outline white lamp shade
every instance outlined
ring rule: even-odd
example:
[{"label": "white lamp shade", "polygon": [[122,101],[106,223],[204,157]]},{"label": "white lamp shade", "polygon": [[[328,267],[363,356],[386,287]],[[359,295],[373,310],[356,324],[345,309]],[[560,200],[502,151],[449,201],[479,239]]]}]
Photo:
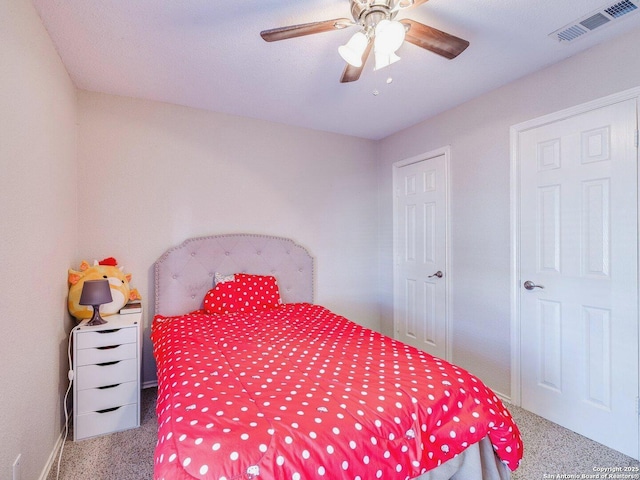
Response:
[{"label": "white lamp shade", "polygon": [[380,69],[388,66],[400,60],[402,58],[392,52],[390,53],[386,53],[375,51],[375,63],[374,72]]},{"label": "white lamp shade", "polygon": [[358,32],[351,37],[351,39],[344,45],[339,47],[339,54],[346,62],[353,66],[358,68],[362,66],[362,57],[367,47],[369,41],[366,35],[362,32]]},{"label": "white lamp shade", "polygon": [[375,31],[375,41],[374,46],[376,52],[392,53],[398,50],[404,41],[406,32],[403,24],[398,21],[385,20],[380,21],[376,26]]}]

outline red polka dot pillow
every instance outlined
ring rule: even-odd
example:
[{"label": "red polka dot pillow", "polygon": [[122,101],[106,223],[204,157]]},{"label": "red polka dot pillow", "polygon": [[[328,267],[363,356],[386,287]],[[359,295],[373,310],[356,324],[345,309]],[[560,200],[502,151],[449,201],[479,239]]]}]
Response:
[{"label": "red polka dot pillow", "polygon": [[236,285],[235,284],[233,275],[229,275],[223,277],[216,273],[216,282],[215,287],[206,293],[204,299],[204,308],[206,312],[213,314],[222,314],[237,311],[235,296]]},{"label": "red polka dot pillow", "polygon": [[231,276],[226,276],[224,281],[218,281],[215,287],[206,294],[204,300],[204,308],[208,313],[219,314],[238,312],[245,312],[275,308],[282,304],[277,283],[275,277],[271,276],[244,274],[235,274]]},{"label": "red polka dot pillow", "polygon": [[241,274],[235,274],[235,282],[238,286],[237,295],[239,311],[247,311],[269,309],[278,307],[282,302],[280,296],[276,278],[272,276]]}]

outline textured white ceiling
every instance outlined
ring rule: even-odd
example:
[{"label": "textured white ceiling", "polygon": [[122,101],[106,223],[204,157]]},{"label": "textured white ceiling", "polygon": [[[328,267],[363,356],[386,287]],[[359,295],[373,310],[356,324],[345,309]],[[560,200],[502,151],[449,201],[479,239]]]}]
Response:
[{"label": "textured white ceiling", "polygon": [[[468,40],[471,46],[455,60],[447,60],[411,44],[404,44],[399,51],[402,61],[376,73],[368,63],[359,81],[348,84],[338,83],[345,64],[336,51],[356,30],[352,28],[270,43],[264,42],[258,32],[270,28],[350,16],[349,0],[32,0],[76,85],[81,89],[171,103],[377,140],[559,60],[640,26],[640,14],[634,13],[569,44],[554,41],[547,35],[577,18],[616,1],[590,0],[431,0],[421,6],[400,12],[398,19],[411,18]],[[389,86],[385,81],[390,73],[394,80]]]}]

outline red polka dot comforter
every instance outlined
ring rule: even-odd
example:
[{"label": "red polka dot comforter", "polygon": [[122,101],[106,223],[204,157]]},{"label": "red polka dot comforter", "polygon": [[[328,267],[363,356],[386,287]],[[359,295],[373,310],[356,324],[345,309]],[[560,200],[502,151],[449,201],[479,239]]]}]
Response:
[{"label": "red polka dot comforter", "polygon": [[155,316],[152,333],[159,383],[157,410],[159,430],[155,458],[155,478],[168,480],[189,479],[332,479],[410,479],[440,465],[488,435],[499,458],[514,471],[524,453],[519,432],[504,404],[481,381],[461,368],[358,325],[319,306],[307,304],[288,304],[253,314],[210,315],[200,311],[177,317]]}]

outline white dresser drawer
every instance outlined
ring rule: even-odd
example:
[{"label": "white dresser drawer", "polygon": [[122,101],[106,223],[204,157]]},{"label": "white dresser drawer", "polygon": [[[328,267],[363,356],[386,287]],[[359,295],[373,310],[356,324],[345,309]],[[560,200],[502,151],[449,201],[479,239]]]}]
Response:
[{"label": "white dresser drawer", "polygon": [[137,357],[137,343],[126,343],[120,345],[100,347],[80,349],[77,351],[76,366],[104,363],[133,358]]},{"label": "white dresser drawer", "polygon": [[131,327],[126,328],[117,328],[101,330],[92,330],[80,332],[76,335],[76,339],[77,343],[76,348],[81,349],[97,347],[118,345],[126,343],[135,343],[137,340],[137,328]]},{"label": "white dresser drawer", "polygon": [[80,440],[140,426],[140,373],[142,346],[141,331],[143,327],[142,312],[125,315],[111,315],[105,318],[106,324],[88,326],[89,320],[85,320],[72,331],[73,343],[73,387],[74,405],[73,412],[74,440]]},{"label": "white dresser drawer", "polygon": [[74,436],[76,440],[83,439],[103,434],[134,428],[139,426],[139,417],[138,404],[128,404],[112,410],[80,414],[76,416],[74,427]]},{"label": "white dresser drawer", "polygon": [[125,405],[130,404],[137,404],[139,396],[138,382],[133,381],[104,387],[92,388],[78,391],[78,414],[83,414]]},{"label": "white dresser drawer", "polygon": [[112,363],[89,365],[80,366],[76,369],[75,380],[77,382],[76,387],[79,390],[128,382],[138,380],[138,364],[137,359],[128,359]]}]

